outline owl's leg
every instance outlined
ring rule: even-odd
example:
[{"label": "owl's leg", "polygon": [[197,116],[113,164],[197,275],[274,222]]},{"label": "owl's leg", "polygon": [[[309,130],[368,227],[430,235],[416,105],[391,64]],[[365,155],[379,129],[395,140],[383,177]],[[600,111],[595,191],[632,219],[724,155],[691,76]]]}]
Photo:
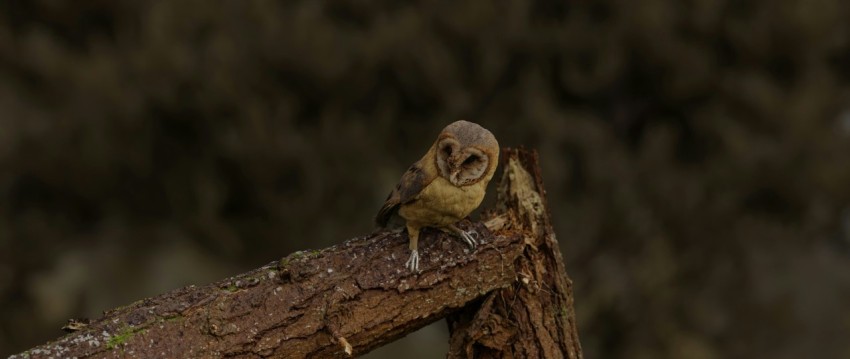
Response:
[{"label": "owl's leg", "polygon": [[464,231],[453,224],[450,224],[442,228],[443,230],[453,234],[461,239],[469,245],[471,249],[475,249],[478,243],[477,239],[478,235],[477,231],[472,230],[468,231]]},{"label": "owl's leg", "polygon": [[416,225],[412,225],[408,223],[407,227],[409,238],[409,247],[411,251],[410,257],[405,265],[407,268],[413,272],[418,272],[419,268],[418,240],[420,229],[420,227]]}]

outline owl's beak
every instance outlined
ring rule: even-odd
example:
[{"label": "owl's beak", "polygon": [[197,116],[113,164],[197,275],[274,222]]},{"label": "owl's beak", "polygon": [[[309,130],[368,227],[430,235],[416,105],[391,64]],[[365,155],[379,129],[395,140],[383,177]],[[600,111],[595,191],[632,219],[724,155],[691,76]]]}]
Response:
[{"label": "owl's beak", "polygon": [[458,167],[452,166],[449,171],[450,179],[452,183],[457,183],[458,181],[458,177],[460,172],[460,168]]},{"label": "owl's beak", "polygon": [[459,155],[456,153],[450,157],[449,172],[450,178],[453,183],[457,183],[459,174],[461,170],[461,162],[462,160]]}]

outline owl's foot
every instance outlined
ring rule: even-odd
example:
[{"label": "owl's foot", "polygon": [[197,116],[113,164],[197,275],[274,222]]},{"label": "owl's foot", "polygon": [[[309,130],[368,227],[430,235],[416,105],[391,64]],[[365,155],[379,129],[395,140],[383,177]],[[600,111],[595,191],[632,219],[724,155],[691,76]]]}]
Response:
[{"label": "owl's foot", "polygon": [[415,249],[411,251],[411,253],[410,257],[408,260],[405,265],[410,271],[414,272],[418,272],[419,270],[419,257],[418,250]]},{"label": "owl's foot", "polygon": [[451,233],[458,237],[470,246],[473,251],[478,244],[477,238],[479,235],[475,230],[465,231],[459,228],[455,225],[449,225],[444,228],[444,231]]}]

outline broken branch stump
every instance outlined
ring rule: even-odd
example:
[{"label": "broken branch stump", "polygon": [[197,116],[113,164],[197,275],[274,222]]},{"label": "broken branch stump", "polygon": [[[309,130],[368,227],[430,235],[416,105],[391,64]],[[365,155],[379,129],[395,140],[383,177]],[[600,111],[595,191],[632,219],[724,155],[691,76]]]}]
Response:
[{"label": "broken branch stump", "polygon": [[459,241],[438,231],[424,231],[420,247],[422,258],[419,273],[410,273],[403,265],[409,254],[406,234],[381,231],[321,250],[296,252],[275,263],[208,285],[187,287],[108,311],[80,330],[10,358],[227,358],[335,358],[361,355],[449,315],[452,332],[449,357],[470,357],[581,358],[570,286],[549,220],[535,153],[506,148],[502,163],[504,174],[498,188],[498,205],[485,213],[481,222],[464,222],[465,227],[474,227],[481,235],[481,245],[472,253]]},{"label": "broken branch stump", "polygon": [[522,150],[506,149],[502,157],[503,174],[497,190],[498,196],[496,213],[502,212],[510,216],[509,225],[504,229],[514,229],[513,233],[520,233],[525,246],[522,253],[513,263],[518,278],[511,286],[488,293],[479,305],[471,305],[447,318],[451,334],[448,358],[558,358],[579,359],[583,357],[579,339],[573,303],[572,282],[567,276],[558,244],[550,220],[537,153]]}]

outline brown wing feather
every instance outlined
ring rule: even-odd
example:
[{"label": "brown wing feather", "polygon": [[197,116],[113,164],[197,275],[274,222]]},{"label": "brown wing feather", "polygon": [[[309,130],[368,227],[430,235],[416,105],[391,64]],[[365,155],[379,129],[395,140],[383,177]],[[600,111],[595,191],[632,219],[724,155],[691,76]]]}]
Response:
[{"label": "brown wing feather", "polygon": [[435,174],[429,174],[424,171],[422,165],[422,159],[412,165],[402,176],[399,182],[393,191],[391,191],[385,202],[379,211],[375,219],[376,224],[382,227],[386,227],[391,218],[397,214],[400,205],[414,201],[419,193],[436,178]]}]

